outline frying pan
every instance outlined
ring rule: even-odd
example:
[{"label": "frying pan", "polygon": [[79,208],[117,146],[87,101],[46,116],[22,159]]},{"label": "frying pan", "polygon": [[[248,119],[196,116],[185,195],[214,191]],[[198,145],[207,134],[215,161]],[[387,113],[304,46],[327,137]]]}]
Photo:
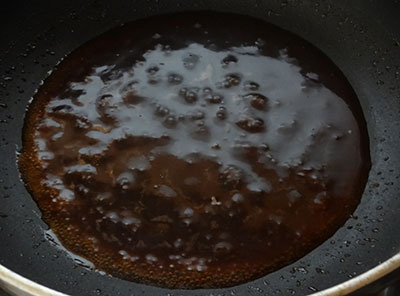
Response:
[{"label": "frying pan", "polygon": [[[21,295],[57,295],[53,291],[27,281],[26,278],[54,290],[73,295],[200,295],[304,295],[334,287],[319,295],[343,295],[366,283],[387,273],[400,265],[400,229],[400,39],[400,1],[356,0],[317,1],[229,0],[223,1],[201,0],[196,1],[164,0],[157,1],[131,0],[95,1],[65,0],[19,1],[2,2],[0,10],[0,160],[0,282],[20,291]],[[330,239],[296,262],[254,281],[230,288],[209,290],[170,290],[128,282],[87,269],[77,259],[73,259],[52,239],[46,238],[47,225],[41,220],[39,210],[20,180],[15,157],[21,146],[21,134],[26,107],[35,90],[58,61],[80,45],[105,31],[122,23],[156,14],[179,11],[204,9],[240,13],[263,19],[301,36],[319,48],[339,66],[357,93],[367,122],[370,140],[372,167],[362,200],[355,212],[348,220]],[[369,274],[356,278],[369,270]],[[355,277],[351,282],[340,284]]]}]

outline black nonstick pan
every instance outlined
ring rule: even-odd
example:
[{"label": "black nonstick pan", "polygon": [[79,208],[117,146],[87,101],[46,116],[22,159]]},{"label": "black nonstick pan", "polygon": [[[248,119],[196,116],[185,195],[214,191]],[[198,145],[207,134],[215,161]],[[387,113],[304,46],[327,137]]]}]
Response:
[{"label": "black nonstick pan", "polygon": [[[4,1],[0,7],[0,192],[0,282],[27,291],[26,281],[11,274],[9,270],[50,289],[73,295],[271,295],[306,295],[337,286],[323,295],[343,295],[392,270],[400,264],[397,254],[400,250],[400,112],[400,1],[339,0],[335,1],[282,0],[178,1],[167,0],[141,1],[122,0],[106,1],[43,1]],[[87,269],[81,261],[71,259],[46,232],[47,226],[41,219],[40,211],[20,179],[16,161],[21,146],[24,115],[30,99],[48,73],[63,57],[82,44],[105,31],[126,22],[152,15],[188,10],[211,10],[244,14],[265,20],[302,37],[321,49],[343,72],[358,95],[368,126],[372,167],[362,200],[355,212],[331,238],[299,260],[279,270],[249,283],[229,288],[209,290],[170,290],[128,282]],[[55,292],[34,286],[27,295],[54,295]],[[341,284],[370,270],[371,278],[365,277],[346,285]],[[374,268],[390,258],[390,263]]]}]

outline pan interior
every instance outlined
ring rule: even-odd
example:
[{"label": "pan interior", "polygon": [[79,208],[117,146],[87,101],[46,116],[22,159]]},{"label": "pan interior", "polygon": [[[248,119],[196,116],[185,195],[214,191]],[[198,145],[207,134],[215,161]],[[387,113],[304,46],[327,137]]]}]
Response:
[{"label": "pan interior", "polygon": [[258,278],[303,256],[333,234],[349,217],[359,202],[366,182],[370,165],[367,129],[356,94],[343,74],[326,55],[305,40],[266,22],[244,16],[212,12],[192,12],[158,16],[129,23],[104,34],[85,44],[65,58],[39,89],[30,106],[25,120],[23,149],[19,161],[23,179],[42,212],[44,220],[66,248],[94,263],[95,267],[112,275],[136,282],[171,288],[216,288],[232,286]]}]

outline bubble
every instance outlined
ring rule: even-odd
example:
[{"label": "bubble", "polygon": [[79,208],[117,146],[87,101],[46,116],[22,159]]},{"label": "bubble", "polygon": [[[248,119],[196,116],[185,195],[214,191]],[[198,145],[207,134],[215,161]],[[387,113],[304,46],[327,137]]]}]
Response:
[{"label": "bubble", "polygon": [[222,65],[226,67],[227,66],[231,63],[237,63],[238,61],[237,57],[233,55],[228,55],[221,61]]},{"label": "bubble", "polygon": [[208,140],[210,136],[210,132],[208,127],[204,125],[204,121],[203,124],[199,124],[191,134],[191,137],[197,140],[204,141],[208,141]]},{"label": "bubble", "polygon": [[198,98],[196,91],[198,89],[193,88],[189,89],[185,88],[181,88],[179,92],[179,95],[184,98],[187,103],[192,104],[196,102]]},{"label": "bubble", "polygon": [[191,70],[195,68],[199,60],[199,56],[192,53],[188,53],[183,59],[183,64],[186,69]]},{"label": "bubble", "polygon": [[204,87],[206,88],[202,88],[204,89],[202,90],[204,94],[211,94],[213,92],[211,88],[209,87]]},{"label": "bubble", "polygon": [[188,90],[187,88],[181,88],[179,91],[179,95],[183,97],[185,97],[186,94]]},{"label": "bubble", "polygon": [[287,194],[288,198],[290,204],[293,204],[301,199],[302,197],[301,192],[300,194],[297,190],[293,190],[291,191]]},{"label": "bubble", "polygon": [[236,123],[237,126],[246,131],[252,133],[260,133],[264,131],[265,130],[264,121],[260,118],[254,118],[244,115],[242,115]]},{"label": "bubble", "polygon": [[[139,156],[135,157],[132,157],[132,158],[128,160],[127,165],[128,168],[132,170],[135,170],[144,171],[150,168],[151,166],[151,165],[148,159],[144,156]],[[134,181],[134,177],[132,174],[132,178],[131,182]]]},{"label": "bubble", "polygon": [[178,121],[176,117],[174,115],[170,115],[166,117],[164,121],[164,125],[168,128],[172,128],[176,127]]},{"label": "bubble", "polygon": [[157,262],[158,260],[159,259],[155,256],[151,254],[147,254],[145,257],[147,261],[153,262]]},{"label": "bubble", "polygon": [[168,197],[176,197],[177,195],[177,193],[170,187],[166,185],[161,185],[159,188],[159,192],[165,196]]},{"label": "bubble", "polygon": [[255,82],[251,81],[246,81],[244,84],[244,89],[247,90],[251,91],[255,91],[259,89],[259,84]]},{"label": "bubble", "polygon": [[175,73],[172,73],[168,75],[168,81],[170,84],[174,84],[176,85],[182,83],[183,79],[184,78],[180,75]]},{"label": "bubble", "polygon": [[221,148],[222,147],[218,144],[214,144],[210,147],[215,150],[220,150]]},{"label": "bubble", "polygon": [[217,253],[227,253],[231,250],[233,246],[230,243],[222,241],[224,242],[222,242],[217,243],[214,247],[214,252]]},{"label": "bubble", "polygon": [[188,177],[190,178],[186,178],[184,181],[185,184],[188,185],[195,185],[200,183],[200,180],[198,178],[192,177]]},{"label": "bubble", "polygon": [[109,121],[113,119],[113,114],[116,110],[117,106],[114,96],[110,94],[106,94],[101,96],[96,100],[96,108],[99,113],[102,117],[103,121]]},{"label": "bubble", "polygon": [[268,144],[264,143],[262,143],[257,147],[261,150],[264,151],[268,151],[269,149],[269,148]]},{"label": "bubble", "polygon": [[223,96],[219,94],[214,94],[210,93],[205,96],[205,100],[209,103],[214,104],[220,104],[222,102],[223,98]]},{"label": "bubble", "polygon": [[258,93],[252,93],[245,95],[243,98],[250,101],[251,106],[256,109],[261,111],[265,110],[267,101],[267,98],[264,96]]},{"label": "bubble", "polygon": [[318,193],[313,200],[314,203],[320,205],[324,204],[327,201],[325,201],[328,197],[327,192],[325,191]]},{"label": "bubble", "polygon": [[224,120],[228,117],[227,116],[226,108],[222,106],[221,105],[218,109],[217,114],[216,112],[216,117],[220,120]]},{"label": "bubble", "polygon": [[57,106],[53,108],[52,107],[52,112],[56,112],[67,113],[74,111],[73,110],[72,106],[64,104],[62,105]]},{"label": "bubble", "polygon": [[232,201],[233,201],[237,203],[242,202],[244,200],[243,196],[239,193],[235,193],[232,197]]},{"label": "bubble", "polygon": [[152,38],[155,39],[160,39],[162,36],[160,34],[156,33],[155,33]]},{"label": "bubble", "polygon": [[228,186],[231,187],[235,187],[240,181],[243,176],[243,173],[241,169],[233,165],[228,165],[222,172],[220,176],[220,178],[223,182],[223,184]]},{"label": "bubble", "polygon": [[188,113],[188,118],[191,120],[200,120],[205,118],[205,113],[203,111],[199,110],[195,110]]},{"label": "bubble", "polygon": [[231,74],[226,75],[224,80],[222,83],[222,87],[226,88],[230,88],[239,85],[241,81],[241,79],[240,75],[235,73],[231,73]]},{"label": "bubble", "polygon": [[75,123],[75,127],[79,129],[86,129],[90,127],[90,125],[87,119],[83,118],[77,118]]},{"label": "bubble", "polygon": [[160,105],[156,105],[155,114],[156,115],[160,117],[163,117],[169,114],[170,112],[170,110],[166,107]]},{"label": "bubble", "polygon": [[260,47],[264,47],[262,46],[266,45],[266,41],[261,38],[257,38],[257,40],[255,42],[256,46]]},{"label": "bubble", "polygon": [[197,95],[196,93],[192,91],[188,91],[185,96],[185,101],[188,103],[193,103],[197,101]]},{"label": "bubble", "polygon": [[145,71],[148,73],[151,75],[152,75],[156,74],[159,70],[160,69],[156,66],[154,66],[149,68]]}]

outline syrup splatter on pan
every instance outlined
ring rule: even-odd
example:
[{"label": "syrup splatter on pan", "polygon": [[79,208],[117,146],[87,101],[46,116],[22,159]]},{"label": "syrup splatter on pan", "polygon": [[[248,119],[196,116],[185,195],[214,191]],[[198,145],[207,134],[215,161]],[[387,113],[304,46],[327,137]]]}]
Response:
[{"label": "syrup splatter on pan", "polygon": [[360,200],[370,165],[366,128],[355,93],[343,75],[329,59],[306,41],[267,23],[243,16],[202,12],[160,16],[134,22],[113,30],[80,47],[63,61],[40,88],[29,108],[25,122],[24,145],[19,161],[24,180],[43,213],[43,218],[67,249],[90,260],[99,269],[128,280],[172,288],[203,288],[232,286],[261,276],[301,257],[327,238],[344,223]]}]

